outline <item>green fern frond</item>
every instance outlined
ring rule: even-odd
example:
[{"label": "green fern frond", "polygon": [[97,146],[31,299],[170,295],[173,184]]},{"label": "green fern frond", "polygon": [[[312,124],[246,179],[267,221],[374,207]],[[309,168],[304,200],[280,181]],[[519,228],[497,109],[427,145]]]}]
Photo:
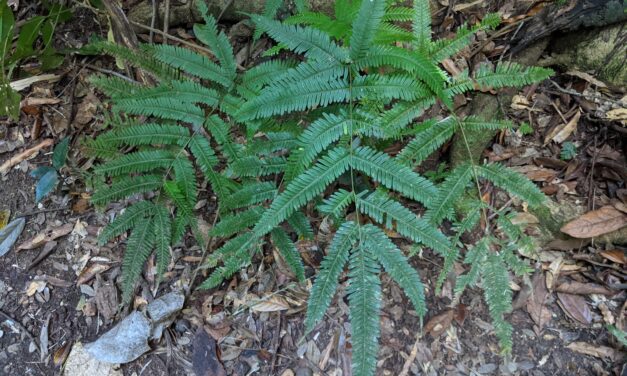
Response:
[{"label": "green fern frond", "polygon": [[334,192],[331,196],[324,200],[322,204],[318,206],[318,210],[322,213],[326,215],[331,215],[339,219],[348,206],[354,202],[355,195],[351,192],[343,189],[339,189],[338,191]]},{"label": "green fern frond", "polygon": [[157,205],[155,208],[154,216],[152,220],[153,228],[153,233],[155,241],[155,251],[157,272],[157,276],[161,278],[167,270],[171,258],[170,249],[170,241],[172,237],[172,220],[169,211],[165,206]]},{"label": "green fern frond", "polygon": [[289,267],[296,277],[299,282],[305,281],[305,272],[299,251],[284,230],[280,228],[275,228],[271,233],[272,241]]},{"label": "green fern frond", "polygon": [[410,42],[414,40],[413,34],[402,27],[391,23],[381,22],[373,40],[373,44],[387,45],[405,42]]},{"label": "green fern frond", "polygon": [[494,71],[487,65],[482,65],[473,77],[475,81],[481,89],[495,89],[505,87],[520,87],[545,80],[555,73],[550,69],[538,67],[525,67],[519,64],[511,62],[505,62],[497,65]]},{"label": "green fern frond", "polygon": [[397,162],[407,166],[418,164],[425,160],[428,156],[441,146],[453,136],[458,121],[453,117],[447,117],[428,128],[416,134],[415,138],[408,143],[399,153],[396,157]]},{"label": "green fern frond", "polygon": [[188,158],[184,156],[180,156],[173,161],[172,165],[177,185],[181,188],[185,195],[187,203],[190,208],[194,208],[197,201],[197,181],[194,166]]},{"label": "green fern frond", "polygon": [[144,193],[156,190],[161,188],[163,181],[163,177],[160,175],[142,175],[144,176],[130,177],[123,177],[115,181],[111,186],[99,188],[92,197],[92,202],[97,205],[102,205],[115,200],[126,198],[139,193]]},{"label": "green fern frond", "polygon": [[363,56],[368,52],[380,23],[385,13],[386,5],[386,0],[368,0],[362,2],[358,13],[352,24],[352,34],[350,38],[350,56],[353,61]]},{"label": "green fern frond", "polygon": [[399,22],[412,21],[414,14],[414,10],[408,7],[394,6],[388,6],[382,19],[383,21],[388,22],[392,22],[394,21]]},{"label": "green fern frond", "polygon": [[178,79],[180,74],[165,63],[157,60],[153,57],[151,46],[145,45],[141,45],[139,49],[135,50],[125,47],[120,44],[112,43],[103,40],[95,43],[90,43],[90,46],[93,47],[102,53],[121,59],[136,67],[141,68],[151,73],[162,80]]},{"label": "green fern frond", "polygon": [[372,46],[366,55],[359,59],[355,60],[354,64],[356,68],[361,70],[368,67],[373,68],[384,66],[388,66],[406,71],[413,74],[419,79],[427,84],[432,91],[437,93],[443,90],[446,76],[444,72],[425,55],[417,51],[409,51],[402,48],[391,46]]},{"label": "green fern frond", "polygon": [[220,147],[220,149],[230,163],[237,160],[243,152],[241,145],[234,142],[230,132],[230,126],[217,115],[211,115],[205,120],[204,127],[213,137]]},{"label": "green fern frond", "polygon": [[152,251],[155,242],[153,231],[153,227],[150,221],[141,221],[136,224],[128,240],[126,249],[122,263],[122,290],[124,303],[129,304],[132,298],[135,284],[139,279],[145,263]]},{"label": "green fern frond", "polygon": [[380,327],[379,321],[381,305],[381,291],[379,277],[380,269],[374,258],[372,251],[360,240],[359,244],[353,247],[349,260],[349,280],[347,291],[349,302],[349,318],[351,325],[352,363],[352,371],[354,375],[361,376],[375,375]]},{"label": "green fern frond", "polygon": [[231,164],[231,171],[234,177],[259,177],[284,172],[286,167],[286,161],[284,157],[266,157],[262,159],[254,156],[240,158]]},{"label": "green fern frond", "polygon": [[499,340],[499,344],[503,353],[507,354],[511,353],[512,347],[512,339],[513,327],[503,318],[503,315],[512,311],[512,292],[509,286],[510,278],[506,266],[501,259],[496,253],[490,253],[486,258],[482,273],[482,287],[484,291],[484,295],[492,320],[496,336]]},{"label": "green fern frond", "polygon": [[334,43],[327,34],[311,27],[304,27],[292,25],[288,25],[257,15],[251,15],[251,20],[262,30],[275,40],[296,53],[301,53],[310,58],[325,61],[331,61],[335,63],[345,63],[348,59],[348,51]]},{"label": "green fern frond", "polygon": [[310,222],[307,216],[301,211],[297,211],[288,217],[287,221],[290,226],[296,233],[300,239],[310,239],[310,240],[314,238],[314,232]]},{"label": "green fern frond", "polygon": [[390,277],[401,287],[412,303],[418,315],[422,319],[426,313],[426,303],[423,284],[416,270],[409,265],[409,260],[404,256],[400,250],[388,237],[380,228],[372,225],[366,225],[362,227],[362,239],[364,247],[371,250],[371,252],[384,268]]},{"label": "green fern frond", "polygon": [[[176,145],[183,146],[190,136],[189,130],[182,126],[163,124],[150,123],[146,124],[140,124],[129,127],[115,129],[101,135],[97,139],[88,141],[88,147],[95,146],[98,151],[98,146],[105,147],[119,147],[123,145],[129,146],[152,145]],[[96,153],[95,156],[102,156]]]},{"label": "green fern frond", "polygon": [[198,8],[205,22],[205,25],[197,24],[194,25],[194,32],[197,38],[209,47],[218,60],[222,69],[231,81],[235,78],[237,65],[235,59],[233,49],[226,35],[222,32],[218,32],[217,24],[215,18],[211,16],[205,2],[197,2]]},{"label": "green fern frond", "polygon": [[[163,186],[164,190],[168,197],[172,200],[177,208],[179,213],[183,216],[190,216],[192,212],[193,208],[190,204],[185,191],[183,187],[177,182],[173,181],[166,181]],[[189,221],[182,221],[188,225]]]},{"label": "green fern frond", "polygon": [[219,161],[216,156],[208,141],[203,137],[196,135],[191,138],[189,142],[189,148],[197,163],[211,185],[213,191],[217,197],[222,198],[227,197],[232,190],[236,187],[235,183],[231,181],[213,169]]},{"label": "green fern frond", "polygon": [[339,78],[343,78],[348,76],[348,66],[341,64],[331,64],[327,61],[315,61],[311,62],[307,61],[300,64],[295,67],[288,70],[282,75],[277,77],[272,81],[271,86],[275,86],[280,87],[292,83],[308,80],[327,80]]},{"label": "green fern frond", "polygon": [[470,116],[465,118],[460,122],[460,126],[468,130],[490,130],[513,129],[514,125],[511,121],[505,120],[485,120],[480,118],[476,116]]},{"label": "green fern frond", "polygon": [[367,195],[359,195],[356,199],[356,204],[357,210],[367,215],[390,230],[394,230],[415,242],[425,244],[441,254],[445,254],[449,249],[451,245],[447,237],[442,234],[436,227],[413,213],[398,202],[379,192],[377,192]]},{"label": "green fern frond", "polygon": [[186,81],[174,80],[165,85],[161,85],[154,87],[145,87],[137,88],[125,94],[119,94],[115,96],[115,102],[125,108],[133,106],[136,100],[141,102],[146,99],[151,99],[174,98],[179,101],[183,102],[198,103],[202,103],[211,106],[217,106],[219,99],[218,93],[214,89],[207,88],[196,82],[192,81]]},{"label": "green fern frond", "polygon": [[228,237],[243,231],[252,226],[259,220],[263,212],[263,208],[259,207],[253,207],[249,209],[241,212],[221,216],[219,222],[209,231],[209,235],[219,237]]},{"label": "green fern frond", "polygon": [[174,98],[165,97],[159,98],[151,98],[132,100],[122,100],[118,102],[113,106],[113,111],[121,111],[131,115],[137,115],[152,116],[167,120],[176,120],[189,123],[196,125],[201,125],[205,117],[202,109],[188,102],[184,102]]},{"label": "green fern frond", "polygon": [[468,250],[464,259],[465,264],[470,265],[470,269],[467,273],[462,275],[457,278],[456,285],[454,289],[455,295],[455,300],[457,300],[468,286],[476,284],[480,276],[482,267],[487,256],[490,251],[491,237],[484,237],[476,243],[473,247]]},{"label": "green fern frond", "polygon": [[137,223],[152,215],[152,214],[155,209],[155,205],[149,201],[140,201],[126,208],[123,213],[116,217],[113,221],[106,225],[98,237],[98,244],[102,246],[106,244],[111,239],[122,234],[123,233],[136,226]]},{"label": "green fern frond", "polygon": [[425,52],[429,51],[431,44],[431,17],[429,0],[413,0],[413,8],[412,29],[415,39],[415,45],[418,51]]},{"label": "green fern frond", "polygon": [[221,205],[224,210],[231,210],[261,203],[274,198],[277,193],[277,189],[274,183],[268,182],[257,182],[246,184],[223,199]]},{"label": "green fern frond", "polygon": [[500,16],[494,13],[492,14],[488,14],[480,24],[471,28],[464,26],[458,29],[455,36],[449,40],[442,40],[438,41],[431,46],[430,51],[433,61],[440,62],[456,54],[471,43],[472,39],[472,36],[481,30],[494,29],[500,22]]},{"label": "green fern frond", "polygon": [[346,36],[347,31],[350,27],[350,23],[345,23],[334,20],[327,15],[322,13],[308,11],[310,12],[305,12],[294,15],[285,20],[285,24],[294,25],[301,24],[310,26],[324,32],[334,39],[341,40]]},{"label": "green fern frond", "polygon": [[382,114],[380,124],[386,138],[399,138],[402,130],[410,124],[411,124],[414,119],[422,115],[427,107],[428,108],[435,103],[435,97],[432,97],[414,102],[401,102],[396,104],[389,110]]},{"label": "green fern frond", "polygon": [[125,155],[117,159],[107,162],[97,167],[94,171],[98,174],[110,176],[116,176],[135,173],[151,171],[160,168],[166,168],[170,166],[175,159],[174,153],[163,150],[151,150],[149,151],[140,151],[128,154]]},{"label": "green fern frond", "polygon": [[397,191],[407,197],[425,204],[429,208],[433,197],[437,194],[437,190],[433,184],[427,179],[419,175],[408,168],[400,164],[386,154],[374,150],[367,147],[358,147],[353,152],[350,159],[350,164],[354,169],[362,172],[381,184],[390,189]]},{"label": "green fern frond", "polygon": [[155,58],[164,63],[179,69],[191,75],[215,82],[227,88],[231,86],[232,82],[232,74],[223,69],[209,59],[205,56],[185,48],[162,44],[154,47],[154,54]]},{"label": "green fern frond", "polygon": [[359,227],[355,222],[347,221],[342,224],[336,233],[327,251],[327,254],[321,263],[319,272],[313,284],[307,306],[307,312],[305,322],[306,331],[310,332],[314,327],[323,317],[330,303],[337,288],[339,276],[348,260],[350,249],[358,238],[359,231]]},{"label": "green fern frond", "polygon": [[446,178],[442,184],[438,188],[438,192],[433,201],[431,206],[425,214],[424,218],[434,224],[439,225],[442,220],[451,216],[453,207],[459,200],[466,190],[473,177],[473,172],[472,165],[468,163],[464,163],[455,168]]},{"label": "green fern frond", "polygon": [[251,245],[249,241],[246,247],[242,247],[238,249],[224,262],[223,266],[216,268],[202,284],[197,288],[201,290],[205,290],[217,287],[225,280],[241,270],[244,267],[250,264],[251,259],[250,249]]},{"label": "green fern frond", "polygon": [[242,84],[237,86],[237,89],[240,95],[247,97],[249,95],[253,97],[259,94],[259,90],[264,86],[268,84],[273,83],[276,78],[281,76],[294,66],[294,63],[288,60],[273,60],[264,62],[246,71],[241,78]]},{"label": "green fern frond", "polygon": [[511,194],[523,200],[528,202],[530,206],[536,207],[540,205],[545,201],[546,197],[535,184],[522,175],[497,163],[491,163],[487,164],[474,166],[477,175],[489,180],[499,187]]},{"label": "green fern frond", "polygon": [[258,237],[265,235],[314,197],[318,195],[333,181],[348,169],[350,158],[346,149],[342,148],[336,148],[320,159],[317,164],[300,175],[287,185],[285,191],[278,195],[253,230]]},{"label": "green fern frond", "polygon": [[297,145],[297,140],[292,133],[286,132],[268,132],[264,134],[266,139],[256,139],[251,141],[248,146],[246,152],[253,155],[268,155],[279,152],[291,150],[293,148]]},{"label": "green fern frond", "polygon": [[372,100],[379,100],[384,101],[398,99],[408,101],[417,100],[430,97],[432,95],[425,85],[409,76],[400,74],[392,75],[388,75],[368,74],[370,75],[356,77],[350,88],[354,100],[366,97]]},{"label": "green fern frond", "polygon": [[89,82],[106,95],[114,99],[120,96],[125,97],[141,90],[142,86],[138,82],[132,81],[118,77],[110,77],[102,75],[94,75],[89,78]]}]

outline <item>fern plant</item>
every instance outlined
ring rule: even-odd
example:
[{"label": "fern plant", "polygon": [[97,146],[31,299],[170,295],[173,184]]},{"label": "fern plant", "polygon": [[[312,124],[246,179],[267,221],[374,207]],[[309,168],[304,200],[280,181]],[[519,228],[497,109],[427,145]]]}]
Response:
[{"label": "fern plant", "polygon": [[[100,204],[151,191],[153,199],[135,202],[102,233],[103,242],[130,229],[124,265],[125,291],[129,294],[147,256],[155,249],[163,271],[168,245],[181,239],[186,227],[195,228],[193,211],[197,194],[196,165],[203,172],[219,203],[219,220],[208,234],[219,239],[202,267],[214,269],[199,288],[214,288],[249,264],[268,239],[277,248],[297,279],[304,280],[304,268],[294,240],[315,235],[308,219],[313,211],[333,218],[337,229],[311,290],[305,325],[308,332],[314,329],[331,303],[341,275],[347,267],[354,375],[374,375],[377,356],[381,299],[380,274],[384,271],[402,287],[421,319],[426,315],[425,293],[419,275],[399,248],[387,235],[385,229],[395,231],[413,243],[429,247],[445,259],[438,285],[467,247],[459,243],[462,232],[472,231],[480,221],[489,232],[466,251],[463,259],[470,269],[458,279],[455,291],[459,297],[468,286],[481,285],[504,353],[511,349],[511,328],[503,318],[511,306],[508,270],[523,274],[527,268],[513,251],[529,239],[501,213],[480,200],[471,200],[463,212],[454,209],[469,192],[478,194],[486,181],[533,205],[540,205],[545,196],[526,178],[498,164],[456,166],[437,184],[415,172],[415,168],[456,133],[471,129],[510,129],[511,122],[456,116],[452,111],[453,96],[477,89],[519,87],[547,78],[551,70],[506,63],[450,77],[439,64],[468,45],[474,32],[498,26],[498,15],[487,15],[479,25],[461,28],[452,39],[432,41],[428,0],[416,0],[411,8],[396,6],[386,0],[336,1],[334,18],[307,11],[282,22],[259,15],[250,15],[258,30],[276,41],[279,48],[289,50],[293,58],[266,61],[243,73],[237,71],[230,45],[211,17],[195,27],[196,36],[211,49],[218,64],[207,56],[174,46],[144,46],[136,53],[103,43],[98,48],[150,70],[159,84],[147,88],[115,78],[100,78],[95,81],[114,100],[113,110],[123,112],[130,118],[87,145],[95,155],[110,159],[95,169],[110,185],[95,192],[94,200]],[[414,122],[437,101],[451,112],[447,117]],[[381,151],[391,142],[403,142],[404,148],[394,156]],[[444,220],[453,221],[455,233],[449,238],[438,229]],[[487,211],[496,211],[497,224],[487,226]],[[411,30],[403,29],[396,21],[411,21]],[[410,208],[419,205],[425,209],[422,217]],[[245,136],[235,143],[234,131]]]}]

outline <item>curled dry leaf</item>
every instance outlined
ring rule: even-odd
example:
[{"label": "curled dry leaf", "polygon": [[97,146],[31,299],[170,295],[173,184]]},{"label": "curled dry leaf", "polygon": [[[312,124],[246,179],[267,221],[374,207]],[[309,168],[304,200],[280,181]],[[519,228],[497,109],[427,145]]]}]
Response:
[{"label": "curled dry leaf", "polygon": [[609,250],[600,252],[601,256],[613,262],[618,263],[623,265],[627,262],[626,260],[627,258],[624,251],[617,249],[612,249],[614,250]]},{"label": "curled dry leaf", "polygon": [[93,278],[97,275],[109,269],[111,265],[101,264],[93,264],[88,267],[82,270],[76,282],[77,286],[84,284]]},{"label": "curled dry leaf", "polygon": [[62,366],[69,354],[69,352],[71,348],[72,347],[70,342],[65,342],[62,346],[57,349],[53,354],[53,364],[57,367],[58,367]]},{"label": "curled dry leaf", "polygon": [[37,248],[49,242],[66,235],[70,233],[74,227],[72,223],[68,223],[61,226],[50,229],[38,234],[34,237],[30,239],[18,246],[17,250],[28,250]]},{"label": "curled dry leaf", "polygon": [[551,141],[555,141],[557,143],[561,143],[568,139],[572,133],[576,130],[581,114],[581,111],[578,110],[569,121],[565,125],[557,127],[547,134],[545,141],[545,145]]},{"label": "curled dry leaf", "polygon": [[584,214],[578,218],[568,223],[561,228],[561,231],[575,238],[590,238],[609,233],[627,226],[627,215],[613,207],[608,205],[596,210]]}]

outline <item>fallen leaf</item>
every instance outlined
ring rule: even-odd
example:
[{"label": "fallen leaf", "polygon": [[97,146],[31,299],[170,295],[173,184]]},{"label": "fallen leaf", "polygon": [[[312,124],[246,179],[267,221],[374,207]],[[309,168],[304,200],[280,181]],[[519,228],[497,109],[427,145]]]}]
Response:
[{"label": "fallen leaf", "polygon": [[540,272],[534,276],[532,283],[533,288],[532,293],[527,303],[527,310],[530,316],[539,328],[540,329],[550,321],[552,316],[551,312],[545,304],[549,294],[548,290],[546,289],[545,280]]},{"label": "fallen leaf", "polygon": [[53,145],[54,141],[51,139],[46,139],[41,142],[35,146],[25,150],[12,157],[11,157],[0,166],[0,175],[4,175],[13,167],[17,165],[23,161],[34,156],[42,149]]},{"label": "fallen leaf", "polygon": [[0,257],[6,254],[16,242],[24,228],[26,221],[24,217],[22,217],[14,220],[0,230]]},{"label": "fallen leaf", "polygon": [[591,238],[612,232],[621,228],[627,225],[627,214],[623,213],[612,206],[608,205],[596,210],[584,214],[578,218],[568,223],[561,228],[561,231],[575,238]]},{"label": "fallen leaf", "polygon": [[511,107],[513,109],[518,110],[522,110],[529,109],[531,105],[529,101],[525,96],[521,95],[515,95],[512,100]]},{"label": "fallen leaf", "polygon": [[623,125],[627,124],[627,108],[619,108],[608,111],[606,114],[607,119],[614,121],[620,121]]},{"label": "fallen leaf", "polygon": [[425,326],[424,331],[430,334],[433,339],[437,337],[444,332],[449,328],[455,315],[455,310],[447,310],[435,316],[430,319]]},{"label": "fallen leaf", "polygon": [[30,239],[18,246],[17,250],[28,250],[37,248],[42,245],[46,243],[68,234],[72,231],[73,227],[72,223],[68,223],[61,226],[46,230],[45,232],[38,234],[34,237]]},{"label": "fallen leaf", "polygon": [[592,315],[584,296],[557,292],[559,304],[562,309],[568,316],[577,321],[585,325],[589,325],[592,321]]},{"label": "fallen leaf", "polygon": [[561,143],[563,142],[570,137],[570,136],[576,129],[582,112],[578,110],[573,116],[565,125],[557,127],[547,134],[544,144],[547,145],[551,140],[557,143]]},{"label": "fallen leaf", "polygon": [[623,264],[623,266],[626,262],[626,256],[624,251],[617,249],[612,249],[614,250],[610,250],[602,251],[601,250],[600,255],[609,260],[616,263]]},{"label": "fallen leaf", "polygon": [[550,181],[554,179],[558,172],[554,170],[546,168],[530,165],[526,165],[528,166],[514,167],[512,169],[526,176],[530,179],[534,181]]},{"label": "fallen leaf", "polygon": [[35,280],[30,282],[26,290],[26,295],[30,297],[31,296],[38,292],[42,292],[44,289],[46,285],[46,281],[40,280]]},{"label": "fallen leaf", "polygon": [[565,73],[568,75],[580,78],[600,88],[606,88],[607,86],[606,84],[599,80],[595,78],[591,75],[587,73],[578,71],[576,70],[570,70]]},{"label": "fallen leaf", "polygon": [[44,321],[40,331],[39,342],[40,340],[40,361],[43,362],[48,355],[49,335],[50,313]]},{"label": "fallen leaf", "polygon": [[289,303],[283,298],[279,296],[275,295],[268,298],[265,298],[253,304],[254,305],[250,308],[254,311],[259,312],[272,312],[285,310],[289,309]]},{"label": "fallen leaf", "polygon": [[67,358],[72,347],[70,342],[65,342],[62,346],[57,349],[53,354],[53,364],[57,367],[61,367]]},{"label": "fallen leaf", "polygon": [[4,228],[7,224],[11,214],[11,211],[9,210],[0,210],[0,230]]},{"label": "fallen leaf", "polygon": [[624,357],[620,352],[609,347],[583,342],[574,342],[565,347],[572,351],[587,355],[588,355],[603,359],[608,359],[614,362],[618,361]]},{"label": "fallen leaf", "polygon": [[600,285],[592,283],[583,283],[575,281],[570,281],[562,283],[556,287],[555,291],[563,293],[581,295],[599,294],[600,295],[612,295],[615,293],[610,290]]},{"label": "fallen leaf", "polygon": [[203,328],[199,328],[196,333],[193,344],[192,367],[196,376],[226,376],[226,372],[217,354],[217,343]]},{"label": "fallen leaf", "polygon": [[110,268],[110,265],[102,264],[92,264],[88,267],[83,269],[78,277],[76,284],[77,286],[82,285],[89,281],[98,274],[102,273]]}]

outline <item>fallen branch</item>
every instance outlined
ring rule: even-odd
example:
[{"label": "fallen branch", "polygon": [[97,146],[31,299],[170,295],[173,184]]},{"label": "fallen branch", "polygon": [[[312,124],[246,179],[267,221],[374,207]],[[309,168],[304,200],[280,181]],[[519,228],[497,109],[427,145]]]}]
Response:
[{"label": "fallen branch", "polygon": [[50,139],[45,139],[37,145],[31,148],[27,149],[20,153],[15,156],[11,157],[5,162],[0,167],[0,175],[5,175],[10,169],[18,164],[34,155],[42,149],[52,145],[54,140]]}]

